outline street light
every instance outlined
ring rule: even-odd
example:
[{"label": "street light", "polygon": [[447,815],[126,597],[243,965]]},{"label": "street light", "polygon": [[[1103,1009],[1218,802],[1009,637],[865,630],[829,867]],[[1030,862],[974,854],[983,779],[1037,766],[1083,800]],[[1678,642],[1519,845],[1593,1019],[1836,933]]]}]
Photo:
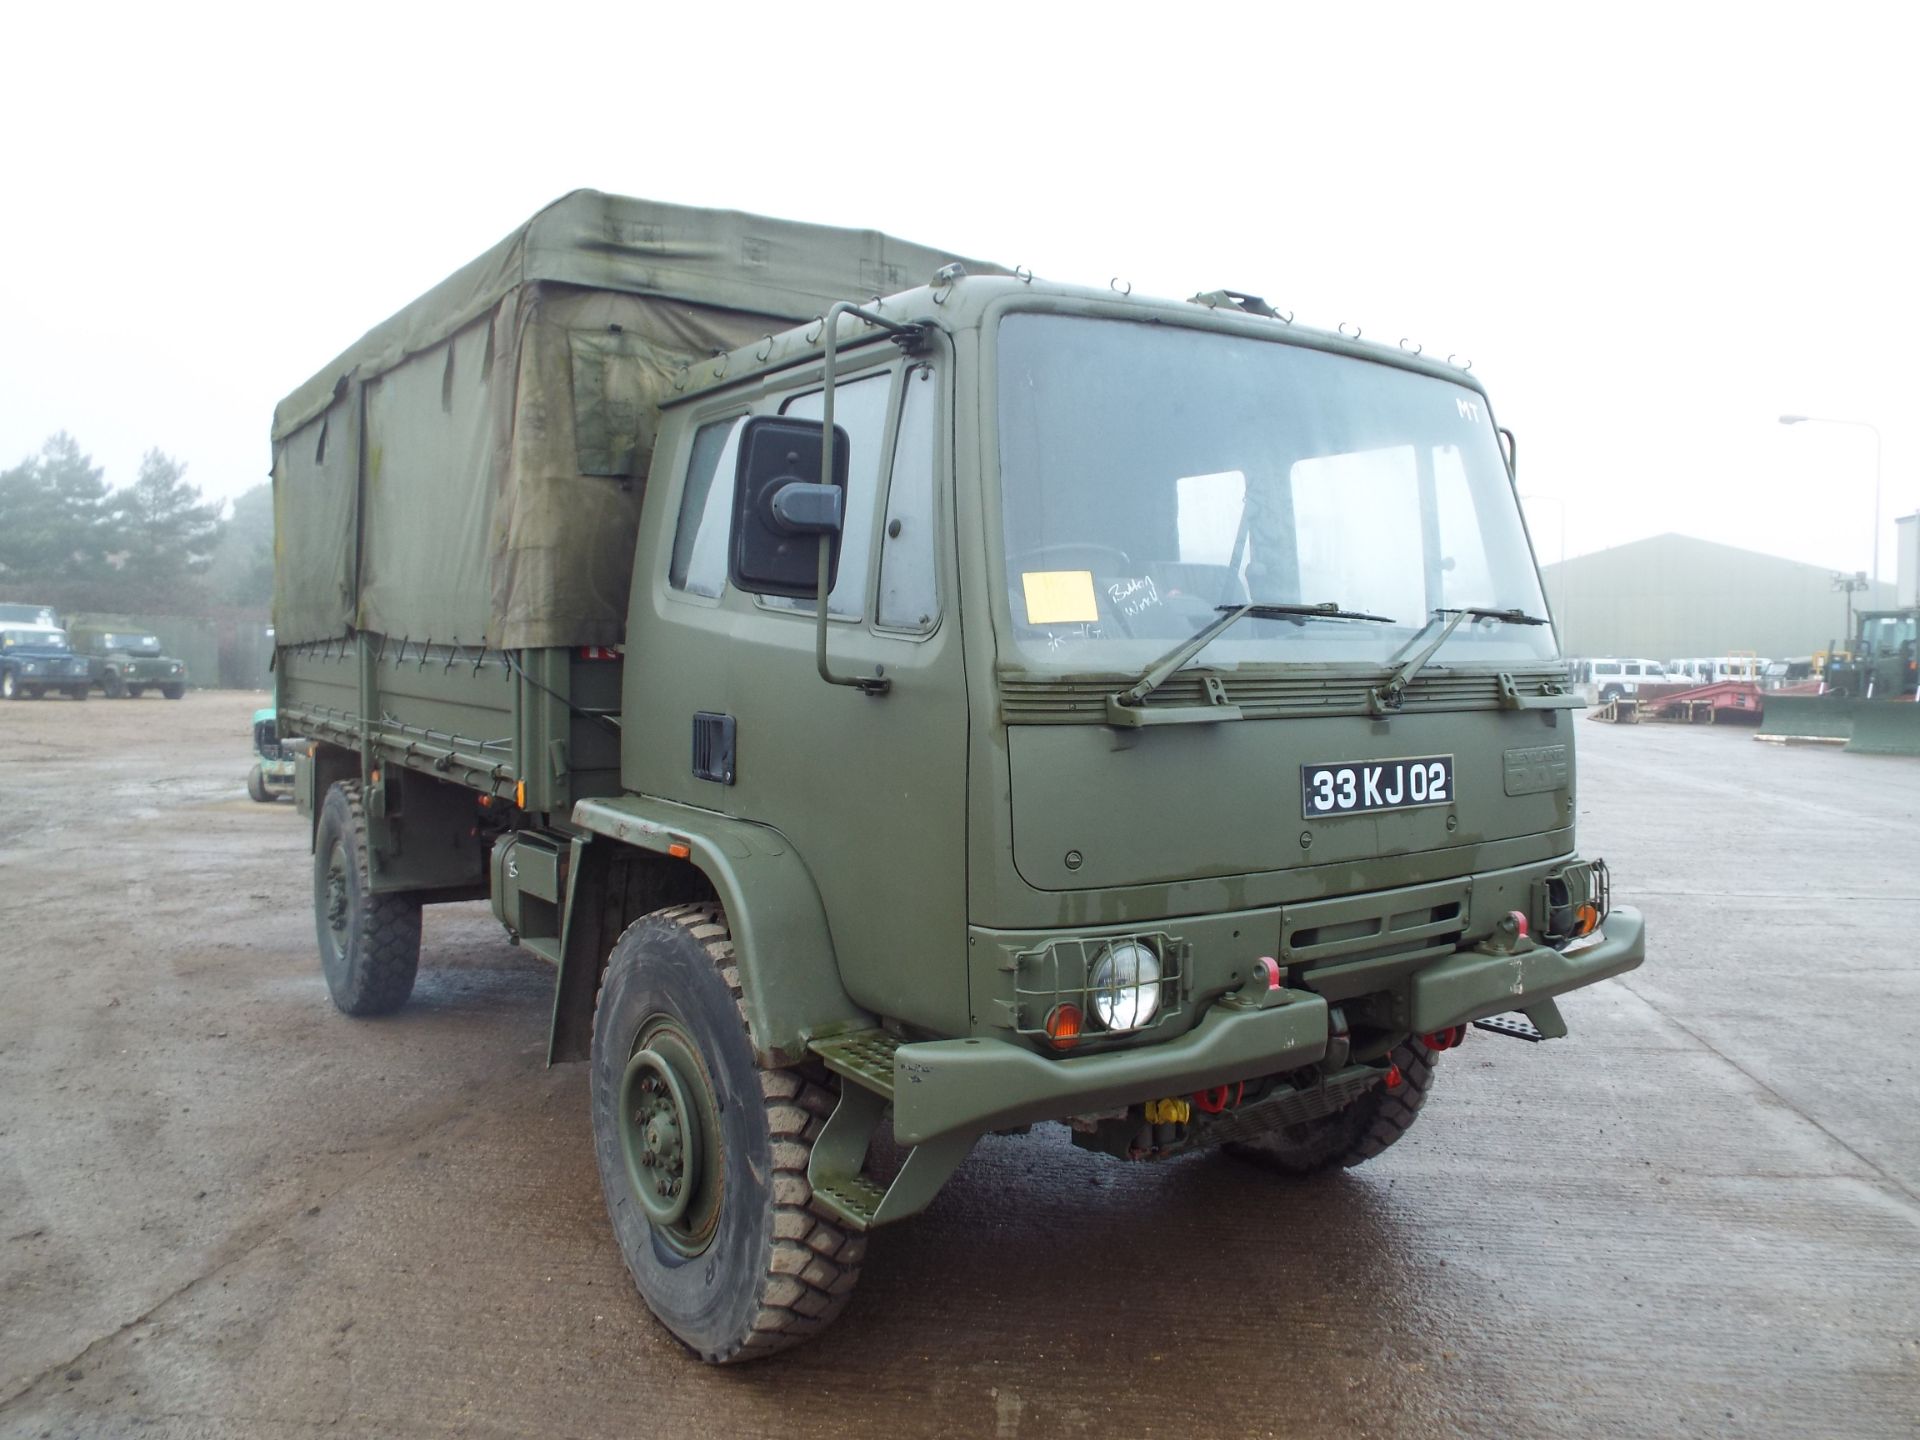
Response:
[{"label": "street light", "polygon": [[1880,431],[1872,423],[1859,420],[1789,414],[1778,416],[1780,424],[1788,426],[1804,423],[1822,423],[1867,429],[1873,434],[1875,443],[1875,474],[1872,561],[1872,580],[1877,592],[1880,576],[1879,568],[1881,509],[1881,473],[1882,443]]}]

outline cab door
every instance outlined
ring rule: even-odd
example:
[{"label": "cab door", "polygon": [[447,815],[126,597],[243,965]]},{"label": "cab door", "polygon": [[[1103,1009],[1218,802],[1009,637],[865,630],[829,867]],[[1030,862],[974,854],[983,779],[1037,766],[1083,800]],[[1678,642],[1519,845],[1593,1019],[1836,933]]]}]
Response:
[{"label": "cab door", "polygon": [[[818,374],[716,396],[688,415],[661,524],[643,528],[641,546],[651,580],[636,578],[627,663],[628,738],[622,772],[627,788],[767,824],[789,840],[814,877],[828,917],[843,982],[854,1000],[881,1014],[956,1034],[966,1029],[965,823],[967,711],[952,536],[951,367],[945,353],[908,358],[881,344],[846,365],[835,385],[835,423],[847,436],[848,485],[838,573],[829,598],[828,664],[840,675],[886,675],[891,687],[879,696],[823,682],[815,664],[815,601],[748,595],[726,582],[734,481],[741,427],[754,414],[820,420],[824,401]],[[696,775],[690,743],[698,715],[729,721],[734,750],[726,778]]]}]

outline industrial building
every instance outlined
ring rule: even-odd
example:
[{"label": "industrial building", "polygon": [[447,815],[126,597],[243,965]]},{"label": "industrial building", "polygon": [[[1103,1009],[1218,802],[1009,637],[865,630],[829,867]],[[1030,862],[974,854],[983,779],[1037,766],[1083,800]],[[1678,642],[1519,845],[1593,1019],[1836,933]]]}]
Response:
[{"label": "industrial building", "polygon": [[[1849,595],[1835,588],[1833,570],[1670,532],[1543,566],[1542,572],[1564,651],[1569,656],[1635,656],[1659,659],[1752,652],[1771,658],[1808,656],[1846,638]],[[1851,598],[1853,610],[1893,607],[1895,584],[1866,582]]]}]

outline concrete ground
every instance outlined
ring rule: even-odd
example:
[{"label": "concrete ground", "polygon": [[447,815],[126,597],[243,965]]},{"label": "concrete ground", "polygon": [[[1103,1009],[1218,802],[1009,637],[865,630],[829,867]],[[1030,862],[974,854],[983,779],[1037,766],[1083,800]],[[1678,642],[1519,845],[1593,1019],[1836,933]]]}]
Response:
[{"label": "concrete ground", "polygon": [[927,1215],[874,1236],[860,1293],[842,1323],[814,1345],[759,1365],[712,1371],[690,1360],[642,1308],[612,1245],[590,1148],[583,1067],[543,1068],[550,976],[473,905],[429,912],[422,977],[411,1005],[389,1020],[353,1022],[331,1009],[317,968],[301,822],[244,797],[251,694],[197,693],[185,700],[0,705],[0,1436],[302,1436],[909,1435],[1899,1435],[1920,1433],[1920,1141],[1911,1055],[1920,1018],[1920,763],[1756,745],[1744,731],[1579,726],[1583,845],[1613,861],[1617,897],[1650,913],[1646,969],[1569,999],[1570,1040],[1531,1046],[1479,1033],[1443,1061],[1432,1103],[1405,1142],[1360,1170],[1290,1185],[1217,1157],[1131,1167],[1073,1150],[1057,1130],[985,1142]]}]

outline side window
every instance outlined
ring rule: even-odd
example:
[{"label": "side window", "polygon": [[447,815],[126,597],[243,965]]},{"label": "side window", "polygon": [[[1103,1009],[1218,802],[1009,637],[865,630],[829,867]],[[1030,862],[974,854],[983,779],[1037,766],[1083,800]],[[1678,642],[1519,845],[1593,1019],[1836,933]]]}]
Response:
[{"label": "side window", "polygon": [[938,611],[936,568],[934,481],[934,419],[936,392],[932,371],[922,365],[907,372],[883,533],[876,619],[880,626],[923,633],[933,629]]},{"label": "side window", "polygon": [[1636,662],[1628,662],[1623,668],[1625,674],[1631,676],[1639,676],[1641,673],[1641,666]]},{"label": "side window", "polygon": [[[886,371],[835,385],[835,424],[846,432],[849,448],[845,527],[842,536],[839,568],[829,600],[829,615],[856,620],[863,617],[883,445],[893,374]],[[781,413],[805,419],[824,419],[823,393],[817,391],[791,399]],[[785,597],[765,597],[767,606],[814,614],[814,601]]]},{"label": "side window", "polygon": [[731,502],[739,432],[747,417],[740,416],[703,425],[694,437],[669,570],[669,583],[674,589],[709,597],[720,596],[727,578],[727,547],[730,536]]}]

